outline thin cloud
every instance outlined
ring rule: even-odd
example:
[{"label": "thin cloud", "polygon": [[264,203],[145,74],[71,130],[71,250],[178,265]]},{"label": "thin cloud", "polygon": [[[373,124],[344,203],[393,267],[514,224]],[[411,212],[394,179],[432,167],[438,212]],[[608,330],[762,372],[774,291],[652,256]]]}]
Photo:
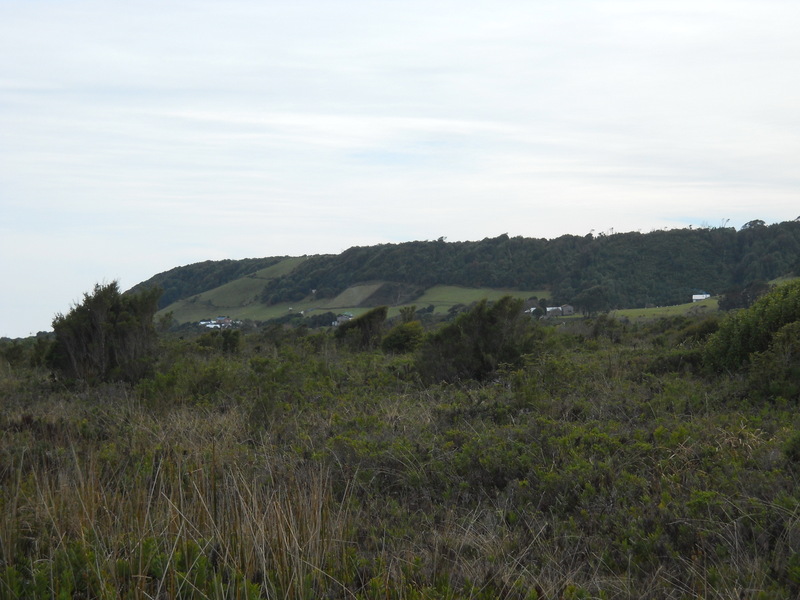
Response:
[{"label": "thin cloud", "polygon": [[[2,310],[26,323],[0,335],[47,328],[51,316],[99,280],[119,278],[128,286],[175,265],[207,259],[342,251],[350,246],[409,239],[477,239],[501,233],[542,237],[610,230],[639,230],[729,221],[737,226],[757,217],[769,222],[797,217],[800,84],[794,74],[800,69],[800,11],[792,0],[675,1],[579,0],[567,2],[373,2],[364,0],[279,2],[180,0],[110,3],[97,0],[0,2],[0,207],[5,212],[0,277],[19,282],[20,293]],[[50,314],[25,315],[36,294],[52,299]],[[58,271],[54,289],[24,274]]]}]

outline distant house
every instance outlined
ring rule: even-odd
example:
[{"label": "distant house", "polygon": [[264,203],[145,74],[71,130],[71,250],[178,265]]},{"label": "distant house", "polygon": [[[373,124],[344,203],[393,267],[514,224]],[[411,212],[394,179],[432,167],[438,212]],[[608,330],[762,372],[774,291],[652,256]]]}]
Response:
[{"label": "distant house", "polygon": [[567,304],[561,306],[547,307],[546,310],[546,316],[550,317],[563,316],[569,316],[574,314],[574,306]]},{"label": "distant house", "polygon": [[692,299],[693,302],[697,302],[710,298],[711,296],[710,294],[703,292],[702,292],[698,294],[693,294]]},{"label": "distant house", "polygon": [[199,322],[199,325],[209,328],[214,329],[226,328],[230,327],[234,324],[239,324],[239,322],[234,322],[230,317],[226,316],[219,316],[215,319],[207,320],[203,320]]},{"label": "distant house", "polygon": [[339,315],[338,315],[336,320],[331,323],[332,326],[337,326],[354,318],[352,313],[344,313]]}]

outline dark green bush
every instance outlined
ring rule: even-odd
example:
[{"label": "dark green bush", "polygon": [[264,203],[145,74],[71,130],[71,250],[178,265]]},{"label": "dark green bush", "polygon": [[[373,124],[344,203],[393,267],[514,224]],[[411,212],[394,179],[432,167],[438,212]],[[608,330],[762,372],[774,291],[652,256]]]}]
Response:
[{"label": "dark green bush", "polygon": [[381,348],[386,352],[404,353],[413,351],[421,344],[424,334],[423,327],[419,321],[413,321],[406,323],[402,323],[392,328],[381,341]]},{"label": "dark green bush", "polygon": [[752,354],[748,382],[750,391],[762,397],[769,398],[781,397],[790,400],[800,399],[800,321],[795,321],[784,326],[776,332],[769,347],[766,351]]},{"label": "dark green bush", "polygon": [[795,432],[786,442],[783,450],[785,458],[791,463],[795,465],[800,464],[800,432]]},{"label": "dark green bush", "polygon": [[55,335],[55,342],[48,356],[48,365],[69,379],[90,382],[116,380],[135,381],[148,372],[156,340],[156,334],[153,321],[161,291],[155,287],[135,294],[121,294],[116,281],[106,285],[96,285],[92,294],[85,294],[83,302],[77,305],[66,315],[60,314],[55,317],[52,324]]},{"label": "dark green bush", "polygon": [[454,322],[445,326],[428,336],[421,347],[417,362],[418,369],[424,380],[431,382],[450,382],[473,379],[481,381],[491,377],[501,364],[514,365],[519,364],[523,355],[533,350],[534,336],[534,325],[530,317],[523,312],[523,301],[507,296],[490,305],[485,299],[467,311],[457,316]]},{"label": "dark green bush", "polygon": [[727,316],[721,324],[718,331],[710,336],[704,350],[704,358],[707,365],[716,371],[734,371],[746,365],[754,354],[768,350],[776,332],[787,324],[800,320],[800,279],[777,287],[754,303],[750,308],[741,310]]},{"label": "dark green bush", "polygon": [[373,309],[355,318],[340,324],[335,331],[335,338],[347,341],[356,349],[368,349],[376,347],[379,341],[383,324],[386,319],[388,312],[388,306],[382,306]]}]

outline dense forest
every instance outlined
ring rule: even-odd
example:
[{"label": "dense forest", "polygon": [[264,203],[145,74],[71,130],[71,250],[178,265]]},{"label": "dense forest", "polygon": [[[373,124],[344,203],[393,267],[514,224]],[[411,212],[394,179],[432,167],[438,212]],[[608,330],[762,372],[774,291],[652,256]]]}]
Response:
[{"label": "dense forest", "polygon": [[360,281],[387,280],[423,287],[440,284],[498,288],[534,289],[549,288],[555,303],[580,303],[580,294],[603,298],[603,309],[639,307],[682,303],[700,290],[708,290],[716,294],[755,281],[772,279],[798,269],[800,250],[800,220],[771,225],[755,221],[739,231],[730,228],[656,231],[645,234],[634,232],[605,235],[564,236],[551,240],[501,236],[476,242],[420,242],[352,248],[337,256],[327,256],[307,261],[291,273],[268,284],[262,297],[265,302],[296,300],[316,289],[319,296],[334,295]]},{"label": "dense forest", "polygon": [[[420,322],[412,307],[389,319],[386,307],[375,308],[336,328],[276,323],[225,330],[158,331],[152,292],[122,295],[116,285],[98,286],[68,313],[56,315],[54,335],[0,343],[0,598],[118,598],[577,599],[791,598],[800,592],[800,281],[779,284],[745,309],[629,321],[601,314],[592,318],[531,319],[518,298],[478,302],[446,320]],[[477,244],[522,248],[525,242],[499,238]],[[596,247],[612,256],[615,236]],[[736,240],[742,232],[702,232]]]},{"label": "dense forest", "polygon": [[[682,303],[701,290],[717,295],[741,289],[756,282],[766,281],[800,270],[800,220],[768,225],[761,221],[752,221],[738,231],[727,227],[601,234],[581,236],[566,235],[552,240],[502,236],[472,242],[422,241],[351,248],[339,255],[310,256],[290,272],[266,283],[259,300],[266,304],[298,301],[314,293],[317,298],[333,297],[353,285],[374,280],[396,283],[393,295],[407,304],[426,288],[436,285],[532,290],[547,289],[554,303],[569,303],[595,311]],[[175,269],[151,279],[135,289],[160,284],[166,291],[159,308],[273,263],[276,259],[250,259],[243,261],[206,262]],[[385,302],[387,298],[376,298],[374,305]]]}]

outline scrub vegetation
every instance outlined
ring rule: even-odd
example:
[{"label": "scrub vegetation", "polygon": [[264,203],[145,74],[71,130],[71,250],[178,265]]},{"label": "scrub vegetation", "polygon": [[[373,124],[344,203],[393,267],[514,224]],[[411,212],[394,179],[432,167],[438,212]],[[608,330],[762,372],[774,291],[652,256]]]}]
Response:
[{"label": "scrub vegetation", "polygon": [[[0,598],[276,598],[287,599],[786,598],[800,595],[800,347],[800,283],[789,281],[743,309],[631,321],[604,313],[592,318],[533,320],[514,298],[478,302],[441,322],[420,322],[410,308],[391,318],[379,307],[338,329],[272,324],[252,328],[161,333],[142,370],[109,364],[105,376],[68,371],[54,353],[60,342],[42,336],[0,344]],[[99,298],[89,295],[61,320],[72,322]],[[149,306],[143,296],[126,300],[132,306]],[[137,331],[125,317],[123,331]]]}]

